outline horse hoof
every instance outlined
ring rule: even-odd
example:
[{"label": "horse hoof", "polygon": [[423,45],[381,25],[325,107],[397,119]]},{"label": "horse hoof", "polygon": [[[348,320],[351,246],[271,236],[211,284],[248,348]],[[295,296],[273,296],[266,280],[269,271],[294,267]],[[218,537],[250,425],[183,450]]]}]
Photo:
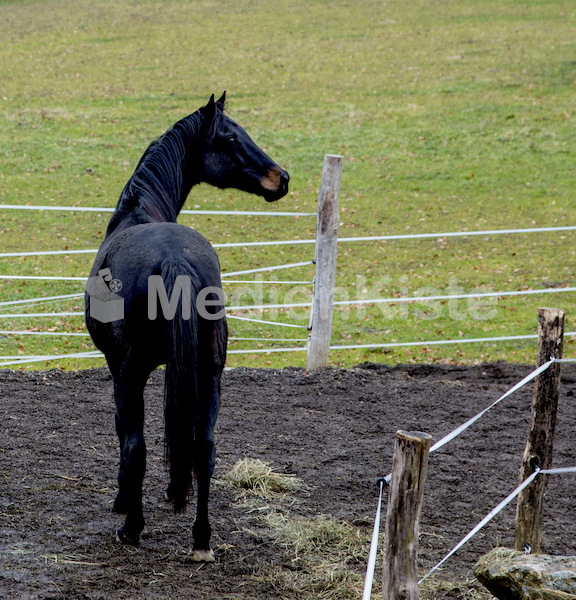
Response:
[{"label": "horse hoof", "polygon": [[204,562],[208,563],[215,562],[214,552],[210,549],[206,550],[193,550],[191,557],[192,562]]},{"label": "horse hoof", "polygon": [[139,540],[140,538],[139,534],[130,534],[126,532],[124,528],[120,528],[122,529],[117,530],[116,538],[120,543],[136,546],[139,544]]}]

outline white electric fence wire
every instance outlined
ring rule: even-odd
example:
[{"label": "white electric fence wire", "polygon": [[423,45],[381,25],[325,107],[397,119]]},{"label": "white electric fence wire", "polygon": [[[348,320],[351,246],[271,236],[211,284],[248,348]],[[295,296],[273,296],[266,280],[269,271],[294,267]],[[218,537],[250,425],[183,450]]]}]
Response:
[{"label": "white electric fence wire", "polygon": [[515,498],[527,487],[528,487],[541,471],[538,467],[534,472],[519,486],[501,502],[483,519],[434,567],[418,582],[420,584],[437,569],[460,548],[470,539]]},{"label": "white electric fence wire", "polygon": [[482,230],[451,232],[412,234],[397,234],[377,236],[351,237],[343,237],[338,241],[347,242],[384,241],[422,239],[438,239],[455,237],[478,236],[487,236],[509,234],[548,233],[552,233],[576,231],[576,226],[561,226],[559,227],[518,228],[512,229]]},{"label": "white electric fence wire", "polygon": [[2,355],[4,356],[0,356],[0,360],[11,360],[18,361],[33,358],[43,358],[43,356],[35,355],[15,355],[17,356],[10,355],[6,356]]},{"label": "white electric fence wire", "polygon": [[380,489],[375,521],[373,530],[370,550],[362,600],[370,600],[371,592],[372,589],[377,555],[377,550],[379,534],[382,499],[383,493],[384,481],[380,481]]},{"label": "white electric fence wire", "polygon": [[[565,292],[576,292],[576,287],[568,288],[547,288],[543,289],[500,292],[461,294],[432,296],[416,297],[408,297],[377,299],[334,301],[334,306],[344,306],[387,303],[427,302],[432,301],[479,298],[516,296],[554,293]],[[301,302],[299,303],[259,305],[247,305],[234,307],[235,310],[259,310],[269,308],[289,308],[308,307],[312,306],[312,302]]]},{"label": "white electric fence wire", "polygon": [[[275,241],[240,242],[220,243],[213,243],[212,245],[214,248],[259,247],[306,244],[315,243],[317,240],[279,240]],[[96,249],[84,249],[82,250],[64,250],[42,251],[12,252],[0,253],[0,258],[17,257],[46,256],[57,255],[95,254],[99,251]]]},{"label": "white electric fence wire", "polygon": [[309,340],[305,339],[285,338],[277,338],[255,337],[233,337],[228,338],[229,341],[267,341],[290,342],[301,342],[305,343]]},{"label": "white electric fence wire", "polygon": [[[350,238],[360,240],[383,239],[411,239],[425,237],[448,237],[458,235],[483,235],[507,233],[522,233],[545,232],[572,231],[576,230],[576,226],[562,226],[560,227],[549,227],[518,229],[494,230],[469,231],[445,233],[413,234],[386,236],[379,236],[364,238]],[[318,216],[315,212],[310,213],[269,211],[207,210],[201,209],[195,209],[193,210],[181,210],[180,214],[234,215],[243,216],[253,215],[258,216]],[[91,212],[114,212],[116,207],[100,207],[36,205],[13,205],[1,204],[0,209],[38,210],[43,211]]]},{"label": "white electric fence wire", "polygon": [[[541,373],[548,369],[557,359],[551,359],[530,373],[501,396],[489,406],[442,438],[430,448],[430,453],[434,452],[451,441],[467,429],[476,422],[490,410],[513,393],[534,379]],[[384,479],[388,485],[391,479],[391,474],[388,474]]]},{"label": "white electric fence wire", "polygon": [[10,312],[18,308],[29,308],[34,306],[41,305],[43,309],[46,305],[51,304],[57,303],[61,301],[60,299],[55,299],[44,301],[40,299],[36,299],[33,301],[28,301],[23,305],[16,307],[17,306],[8,307],[1,311],[0,314],[8,316],[16,313]]},{"label": "white electric fence wire", "polygon": [[[360,237],[343,237],[338,239],[338,243],[395,240],[425,239],[430,238],[440,239],[450,237],[460,237],[486,235],[533,233],[568,231],[576,231],[576,225],[556,228],[537,228],[459,232],[451,232],[420,234],[410,234]],[[271,241],[219,243],[211,244],[216,248],[251,247],[258,247],[288,245],[315,244],[317,239],[297,239],[295,240],[283,240]],[[64,254],[77,254],[96,253],[97,249],[81,250],[46,251],[26,252],[0,253],[0,258],[26,256],[40,256]]]},{"label": "white electric fence wire", "polygon": [[301,325],[271,321],[256,319],[249,318],[232,315],[226,315],[226,319],[233,319],[258,323],[285,327],[296,328],[303,328],[307,329],[307,325]]},{"label": "white electric fence wire", "polygon": [[[226,210],[212,210],[194,209],[192,210],[182,210],[179,214],[202,215],[250,216],[292,216],[296,217],[305,216],[316,216],[316,213],[287,212],[273,211],[248,211]],[[84,207],[62,206],[52,206],[48,205],[44,206],[18,205],[0,205],[0,209],[18,209],[29,210],[52,211],[81,212],[113,212],[117,209],[114,207]]]},{"label": "white electric fence wire", "polygon": [[430,452],[434,452],[452,440],[476,422],[490,410],[513,393],[534,379],[540,374],[548,369],[555,361],[555,359],[551,359],[537,368],[519,382],[516,384],[489,406],[472,418],[434,444],[430,449]]},{"label": "white electric fence wire", "polygon": [[[312,302],[312,305],[310,309],[308,327],[307,326],[308,331],[312,331],[313,324],[315,312],[314,308],[314,302]],[[312,298],[314,299],[316,292],[316,274],[313,279],[312,286]],[[311,333],[310,338],[309,342],[311,339]]]},{"label": "white electric fence wire", "polygon": [[28,318],[51,317],[76,316],[83,316],[85,312],[73,311],[67,312],[40,313],[20,313],[16,314],[6,313],[0,313],[0,319],[5,318]]},{"label": "white electric fence wire", "polygon": [[299,302],[301,303],[277,304],[248,305],[230,306],[226,306],[227,310],[264,310],[269,309],[304,308],[308,308],[312,306],[312,302]]},{"label": "white electric fence wire", "polygon": [[281,265],[271,266],[244,270],[232,272],[225,272],[221,274],[221,278],[225,278],[240,275],[252,273],[272,271],[285,269],[290,268],[294,268],[303,266],[307,266],[314,263],[314,261],[306,261],[304,262],[292,263]]},{"label": "white electric fence wire", "polygon": [[48,362],[53,360],[79,358],[102,358],[104,355],[98,351],[89,351],[89,352],[65,354],[59,355],[29,356],[24,358],[16,357],[2,357],[5,358],[9,358],[8,362],[1,362],[0,367],[30,363],[39,362]]},{"label": "white electric fence wire", "polygon": [[419,585],[426,579],[445,562],[502,510],[527,487],[531,484],[534,479],[539,475],[548,474],[576,473],[576,467],[557,468],[542,470],[537,467],[533,473],[519,486],[508,496],[501,502],[483,519],[433,568],[419,581]]},{"label": "white electric fence wire", "polygon": [[557,468],[552,468],[540,471],[540,474],[551,474],[549,475],[558,474],[575,473],[576,475],[576,467],[561,467]]},{"label": "white electric fence wire", "polygon": [[[90,334],[78,332],[46,332],[42,331],[10,330],[0,331],[0,335],[17,335],[60,336],[82,336],[86,337]],[[310,340],[287,338],[262,338],[234,337],[230,337],[229,340],[262,341],[284,341],[307,342]],[[357,348],[373,347],[373,345],[358,345],[354,346],[331,346],[330,349]],[[256,320],[256,322],[292,327],[294,325],[267,321]],[[493,340],[501,340],[518,339],[518,335],[510,338],[488,338],[479,341]],[[477,341],[479,340],[450,340],[445,343],[456,343],[466,341]],[[562,359],[560,360],[555,360],[555,362],[576,362],[576,359]],[[536,338],[539,336],[535,335],[533,336],[520,336],[521,340],[527,337]],[[253,320],[251,319],[243,319],[239,317],[229,316],[226,318],[236,318],[242,320]],[[576,332],[565,334],[567,336],[576,336]],[[293,327],[304,328],[304,326],[296,325]],[[48,313],[44,316],[50,316],[54,313]],[[428,344],[426,341],[421,344]],[[410,342],[409,345],[414,345]]]},{"label": "white electric fence wire", "polygon": [[228,350],[226,354],[266,354],[270,353],[291,352],[305,351],[308,349],[305,347],[294,347],[290,348],[278,348],[258,349],[236,350]]},{"label": "white electric fence wire", "polygon": [[[504,291],[428,296],[368,299],[335,301],[333,306],[344,306],[388,303],[392,304],[399,303],[439,301],[445,300],[518,296],[576,292],[576,287],[565,287],[563,288],[549,288],[530,290]],[[298,303],[255,305],[246,305],[230,307],[231,310],[253,310],[308,307],[312,306],[312,302],[300,302]],[[243,274],[271,271],[314,264],[312,260],[306,262],[294,263],[232,272],[222,273],[222,278]],[[5,302],[1,302],[0,306],[14,304],[70,298],[83,296],[83,293]],[[307,281],[291,282],[272,281],[268,282],[252,281],[232,281],[229,283],[275,283],[298,284],[311,284]]]},{"label": "white electric fence wire", "polygon": [[39,256],[62,255],[85,254],[93,254],[97,253],[97,249],[86,249],[82,250],[64,250],[42,251],[20,252],[14,252],[0,253],[0,258],[15,257]]},{"label": "white electric fence wire", "polygon": [[[35,313],[20,313],[16,314],[6,313],[0,313],[0,319],[7,318],[29,318],[52,317],[75,316],[84,316],[85,312],[76,311],[72,312]],[[233,315],[227,315],[226,319],[233,319],[278,326],[307,329],[308,325],[301,325],[277,322],[273,321],[263,320]]]},{"label": "white electric fence wire", "polygon": [[[215,248],[253,247],[260,247],[286,245],[292,245],[313,243],[317,240],[280,240],[276,241],[241,242],[221,243],[214,243],[211,245]],[[91,254],[96,254],[99,249],[81,249],[79,250],[63,250],[41,251],[12,252],[0,253],[0,258],[41,256],[62,255]]]},{"label": "white electric fence wire", "polygon": [[[0,275],[0,279],[11,280],[41,280],[64,281],[77,281],[86,282],[88,277],[70,276],[54,276],[6,275]],[[279,284],[302,285],[310,285],[313,283],[311,280],[301,281],[275,280],[227,280],[226,283],[231,284]]]},{"label": "white electric fence wire", "polygon": [[316,243],[316,240],[303,239],[295,239],[293,240],[260,241],[252,242],[240,242],[218,243],[211,244],[213,247],[220,249],[242,247],[264,247],[268,246],[297,245]]},{"label": "white electric fence wire", "polygon": [[56,300],[60,300],[76,298],[80,298],[85,295],[82,293],[71,294],[54,296],[48,296],[29,299],[6,301],[0,302],[0,306],[8,306],[26,304],[39,303],[52,301]]},{"label": "white electric fence wire", "polygon": [[[314,243],[317,240],[279,240],[275,241],[240,242],[220,243],[214,243],[211,245],[215,248],[256,247],[261,247],[287,245],[294,245]],[[41,251],[12,252],[0,253],[0,258],[17,257],[45,256],[58,255],[97,254],[98,249],[81,249],[79,250],[63,250]]]},{"label": "white electric fence wire", "polygon": [[[80,332],[50,331],[39,331],[17,330],[0,330],[0,335],[9,335],[20,336],[24,335],[41,336],[66,336],[89,337],[89,333]],[[282,338],[252,337],[237,337],[233,336],[228,338],[229,341],[256,341],[279,342],[299,342],[306,343],[308,339]]]},{"label": "white electric fence wire", "polygon": [[[450,237],[459,236],[501,233],[517,233],[514,231],[493,231],[491,232],[459,232],[452,234],[427,234],[407,236],[379,236],[363,238],[339,238],[338,243],[361,241],[367,241],[382,240],[432,238],[446,236]],[[291,240],[260,241],[252,242],[212,243],[213,248],[260,247],[290,245],[308,245],[317,243],[315,239],[295,239]],[[46,251],[18,252],[0,253],[0,258],[13,257],[38,256],[42,256],[66,254],[93,254],[97,253],[97,249],[86,249],[84,250],[68,250]],[[518,232],[528,232],[532,230],[518,230]]]},{"label": "white electric fence wire", "polygon": [[458,294],[431,296],[410,297],[388,298],[353,300],[335,301],[334,304],[339,306],[368,304],[389,303],[422,302],[457,299],[485,298],[494,297],[503,297],[525,295],[545,294],[567,292],[576,292],[576,287],[564,287],[562,288],[548,288],[529,290],[501,291],[493,292],[484,292],[464,294]]},{"label": "white electric fence wire", "polygon": [[[334,306],[388,303],[398,303],[472,298],[531,295],[564,292],[576,292],[576,287],[571,288],[550,288],[535,290],[465,294],[428,297],[408,297],[381,299],[340,301],[335,301]],[[309,308],[314,303],[310,302],[302,302],[282,304],[243,305],[226,307],[230,310],[255,310],[301,308]],[[84,292],[58,296],[27,299],[12,301],[0,302],[0,306],[4,306],[20,304],[30,304],[62,299],[79,298],[84,297]],[[256,270],[249,270],[253,272],[306,265],[312,263],[296,263],[275,267],[268,267]],[[265,283],[295,283],[293,282],[261,282]],[[246,283],[261,283],[259,282],[242,282]],[[296,282],[300,283],[310,283],[308,282]],[[222,277],[228,275],[224,273]]]},{"label": "white electric fence wire", "polygon": [[[348,238],[343,238],[343,241],[363,241],[409,239],[441,238],[448,237],[482,235],[537,233],[571,231],[576,231],[576,226],[560,226],[557,227],[519,228],[513,229],[468,231],[435,233],[413,234],[405,234]],[[308,213],[292,212],[261,211],[211,210],[195,209],[197,210],[182,210],[179,214],[208,215],[266,216],[318,216],[315,212]],[[85,212],[114,212],[116,207],[85,207],[38,205],[14,205],[2,204],[0,209],[10,209],[52,211]]]},{"label": "white electric fence wire", "polygon": [[[348,345],[334,345],[330,346],[331,350],[382,348],[409,347],[412,346],[428,346],[452,344],[473,343],[488,343],[504,341],[517,341],[537,339],[539,334],[527,334],[529,335],[505,336],[478,338],[466,338],[446,340],[417,341],[415,342],[400,342]],[[564,337],[571,337],[576,336],[576,332],[566,332]]]},{"label": "white electric fence wire", "polygon": [[316,216],[317,213],[313,212],[305,212],[273,211],[253,211],[223,210],[213,210],[192,209],[188,210],[181,210],[179,214],[198,215],[213,215],[236,216],[264,216],[289,217]]},{"label": "white electric fence wire", "polygon": [[[358,305],[369,304],[419,302],[459,299],[517,296],[569,292],[576,292],[576,286],[566,288],[549,288],[533,290],[510,291],[434,296],[355,300],[339,301],[334,302],[334,306]],[[296,303],[253,305],[244,305],[227,307],[231,310],[257,310],[287,308],[303,308],[312,306],[312,302],[300,302]],[[0,306],[42,302],[53,300],[83,297],[84,293],[78,293],[58,296],[37,298],[13,301],[0,302]],[[236,274],[260,272],[302,266],[312,264],[311,262],[303,262],[248,270],[222,274],[222,278]],[[261,283],[310,284],[310,282],[288,282],[272,281],[268,282],[250,281],[232,281],[226,283]]]},{"label": "white electric fence wire", "polygon": [[[329,350],[349,350],[368,349],[391,348],[419,346],[428,346],[454,344],[473,343],[491,343],[505,341],[519,341],[537,339],[538,334],[530,334],[528,335],[488,337],[484,338],[468,338],[445,340],[438,340],[407,342],[397,342],[374,344],[331,345]],[[7,314],[0,313],[0,319],[5,318],[28,318],[51,317],[74,316],[83,316],[84,312],[59,312],[57,313],[23,313],[17,314],[5,313]],[[310,326],[276,322],[232,315],[227,315],[227,319],[233,319],[283,327],[302,328],[310,329]],[[566,332],[564,337],[576,337],[576,331],[574,332]],[[571,362],[567,358],[566,362]]]},{"label": "white electric fence wire", "polygon": [[[12,366],[37,362],[49,362],[55,360],[66,359],[89,358],[104,358],[104,355],[98,351],[91,351],[83,353],[74,353],[58,355],[10,356],[0,357],[0,360],[10,359],[0,363],[0,367]],[[283,352],[306,351],[307,347],[296,347],[292,348],[279,348],[259,349],[237,350],[229,350],[226,354],[265,354]]]},{"label": "white electric fence wire", "polygon": [[89,337],[89,333],[77,332],[60,332],[38,331],[16,330],[10,330],[8,331],[0,331],[0,335],[12,335],[19,336],[23,335],[46,336],[68,336],[85,337]]},{"label": "white electric fence wire", "polygon": [[0,275],[0,279],[11,280],[42,280],[65,281],[79,281],[86,282],[88,277],[68,276],[40,276],[22,275],[24,276],[16,275]]},{"label": "white electric fence wire", "polygon": [[277,280],[226,280],[226,284],[256,284],[273,285],[277,284],[304,285],[310,285],[314,282],[310,281],[299,281]]},{"label": "white electric fence wire", "polygon": [[[12,314],[0,314],[0,319],[5,318],[28,318],[51,317],[76,316],[84,316],[84,312],[56,312],[54,313],[34,313]],[[302,325],[263,320],[237,316],[233,315],[227,315],[227,319],[233,319],[283,327],[308,329],[308,325]]]},{"label": "white electric fence wire", "polygon": [[[467,294],[427,297],[411,297],[380,299],[341,301],[336,301],[333,305],[354,305],[383,303],[417,302],[422,301],[443,300],[473,298],[507,296],[539,294],[562,292],[576,292],[576,287],[572,288],[549,288],[537,290]],[[308,308],[312,306],[313,302],[299,302],[295,303],[227,306],[227,310],[256,310],[298,308]],[[251,270],[242,272],[256,272],[312,264],[307,262]],[[310,284],[310,282],[252,282],[241,282],[243,283],[295,283]],[[349,346],[352,347],[386,347],[387,343],[362,346]],[[24,303],[44,300],[43,298],[17,301],[12,303]],[[54,297],[55,298],[81,297],[83,294]],[[446,343],[450,342],[441,340],[436,342],[421,342],[421,344]],[[535,336],[519,336],[514,339],[528,339]],[[223,273],[222,277],[233,274]],[[339,346],[339,348],[346,348],[346,346]],[[0,304],[11,304],[8,302]],[[482,341],[475,339],[471,341]],[[485,338],[489,340],[493,338]]]}]

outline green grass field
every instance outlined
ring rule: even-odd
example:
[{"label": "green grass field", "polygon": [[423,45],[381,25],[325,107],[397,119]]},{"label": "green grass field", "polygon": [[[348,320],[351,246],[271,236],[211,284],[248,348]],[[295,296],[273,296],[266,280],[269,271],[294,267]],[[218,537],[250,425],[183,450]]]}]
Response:
[{"label": "green grass field", "polygon": [[[571,0],[538,1],[482,0],[392,2],[295,0],[271,4],[262,0],[212,1],[0,1],[0,204],[112,206],[148,143],[178,119],[202,106],[212,94],[227,90],[230,113],[291,176],[291,193],[275,205],[233,190],[221,191],[205,186],[192,189],[186,208],[315,211],[324,153],[345,156],[341,201],[341,237],[576,225],[575,161],[576,8]],[[340,244],[337,299],[411,296],[572,287],[576,268],[575,233],[565,232]],[[469,305],[466,300],[374,306],[336,310],[332,342],[336,345],[426,341],[535,334],[537,306],[555,306],[566,309],[568,331],[574,331],[574,292],[495,299],[490,305]],[[98,248],[110,214],[0,210],[0,252]],[[363,361],[430,362],[535,361],[535,341],[403,347],[392,350],[334,350],[330,364],[347,367]],[[314,236],[314,218],[184,216],[179,220],[200,230],[212,242],[307,239]],[[224,272],[312,259],[312,245],[220,249]],[[91,254],[50,257],[0,258],[0,274],[87,276]],[[0,356],[81,352],[94,348],[89,338],[0,335]],[[310,287],[266,283],[272,279],[311,280],[310,266],[261,276],[262,301],[296,302],[310,299]],[[83,291],[80,283],[0,280],[0,302]],[[0,318],[0,330],[84,331],[82,317]],[[230,355],[229,366],[304,366],[305,352]],[[305,339],[308,332],[233,321],[231,336]],[[0,308],[1,313],[82,310],[82,301]],[[101,360],[78,359],[35,364],[26,368],[80,368],[104,364]],[[306,324],[305,312],[264,311],[254,317]],[[226,290],[237,304],[261,299],[242,284],[228,284]],[[305,344],[299,342],[232,341],[229,349]]]}]

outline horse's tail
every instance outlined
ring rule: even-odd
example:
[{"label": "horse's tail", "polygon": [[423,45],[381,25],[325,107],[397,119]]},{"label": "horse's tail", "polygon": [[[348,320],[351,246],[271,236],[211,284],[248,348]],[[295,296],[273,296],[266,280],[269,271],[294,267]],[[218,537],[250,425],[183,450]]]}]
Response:
[{"label": "horse's tail", "polygon": [[196,271],[188,262],[182,259],[166,259],[161,266],[161,275],[167,298],[174,302],[174,294],[179,293],[178,303],[175,313],[166,315],[168,352],[165,376],[164,396],[166,457],[170,474],[170,484],[168,490],[168,499],[173,502],[175,512],[180,512],[185,509],[193,481],[192,477],[196,431],[198,420],[198,382],[197,378],[198,358],[198,317],[196,303],[196,295],[201,286]]}]

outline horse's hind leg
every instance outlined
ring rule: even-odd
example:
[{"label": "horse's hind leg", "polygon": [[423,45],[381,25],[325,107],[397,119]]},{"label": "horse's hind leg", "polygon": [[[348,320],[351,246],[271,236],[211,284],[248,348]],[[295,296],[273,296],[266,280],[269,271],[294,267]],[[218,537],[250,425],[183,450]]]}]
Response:
[{"label": "horse's hind leg", "polygon": [[146,447],[143,434],[144,422],[144,411],[143,390],[150,372],[139,366],[132,368],[123,365],[120,369],[111,369],[113,373],[116,408],[116,429],[119,437],[121,457],[118,477],[119,491],[114,504],[114,511],[128,515],[124,525],[117,533],[118,539],[124,543],[134,545],[138,544],[140,534],[144,527],[144,521],[142,505],[142,488],[146,467]]},{"label": "horse's hind leg", "polygon": [[209,492],[211,479],[214,470],[215,458],[214,428],[218,414],[220,401],[220,369],[218,372],[206,377],[206,385],[199,385],[199,426],[197,431],[194,458],[194,466],[197,484],[197,511],[193,529],[194,543],[193,547],[192,560],[196,561],[210,562],[214,561],[214,554],[210,547],[211,527],[209,522],[208,511]]}]

